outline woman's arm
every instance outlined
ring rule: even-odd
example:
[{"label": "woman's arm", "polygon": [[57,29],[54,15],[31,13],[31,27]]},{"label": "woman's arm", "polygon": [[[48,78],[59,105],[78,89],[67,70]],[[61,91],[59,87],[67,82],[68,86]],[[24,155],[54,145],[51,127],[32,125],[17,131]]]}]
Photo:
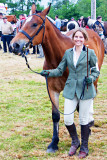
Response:
[{"label": "woman's arm", "polygon": [[98,64],[97,56],[95,54],[94,50],[91,50],[90,61],[91,73],[90,77],[91,77],[93,82],[97,79],[100,73],[99,71]]},{"label": "woman's arm", "polygon": [[67,64],[66,55],[66,51],[62,59],[62,61],[61,61],[56,69],[47,70],[43,70],[41,73],[42,75],[46,75],[47,73],[48,77],[57,77],[62,76],[64,71],[66,70]]}]

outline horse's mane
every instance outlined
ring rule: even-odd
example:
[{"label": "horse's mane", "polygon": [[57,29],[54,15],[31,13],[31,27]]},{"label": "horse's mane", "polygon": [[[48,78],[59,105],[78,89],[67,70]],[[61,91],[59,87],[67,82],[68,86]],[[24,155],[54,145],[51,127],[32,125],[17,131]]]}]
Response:
[{"label": "horse's mane", "polygon": [[47,18],[56,29],[57,29],[56,25],[49,19],[50,18],[46,16]]}]

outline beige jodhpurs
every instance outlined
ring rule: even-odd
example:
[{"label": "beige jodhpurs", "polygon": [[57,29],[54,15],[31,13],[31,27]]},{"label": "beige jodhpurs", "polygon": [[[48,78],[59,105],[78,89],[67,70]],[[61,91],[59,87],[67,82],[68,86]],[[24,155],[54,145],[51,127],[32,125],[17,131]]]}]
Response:
[{"label": "beige jodhpurs", "polygon": [[[76,95],[73,100],[67,99],[65,97],[64,110],[64,114],[68,114],[73,112],[76,108],[76,107],[79,102],[79,119],[80,125],[86,125],[90,122],[94,120],[93,115],[93,97],[92,99],[84,100],[78,100]],[[65,125],[69,125],[68,126],[73,124],[74,122],[74,113],[69,115],[64,115],[64,121]]]}]

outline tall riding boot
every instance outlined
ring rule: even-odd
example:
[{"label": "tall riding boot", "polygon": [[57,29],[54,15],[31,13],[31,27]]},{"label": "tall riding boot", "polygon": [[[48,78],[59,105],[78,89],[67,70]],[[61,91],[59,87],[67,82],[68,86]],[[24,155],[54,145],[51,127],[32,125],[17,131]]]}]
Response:
[{"label": "tall riding boot", "polygon": [[78,138],[78,136],[76,130],[75,124],[73,123],[72,125],[68,126],[66,124],[66,127],[72,139],[71,147],[70,148],[69,152],[69,156],[72,156],[76,154],[76,150],[80,147],[80,142]]},{"label": "tall riding boot", "polygon": [[89,131],[89,125],[88,124],[86,125],[81,125],[81,144],[80,151],[78,156],[80,159],[85,158],[88,154],[89,150],[88,149],[88,145]]}]

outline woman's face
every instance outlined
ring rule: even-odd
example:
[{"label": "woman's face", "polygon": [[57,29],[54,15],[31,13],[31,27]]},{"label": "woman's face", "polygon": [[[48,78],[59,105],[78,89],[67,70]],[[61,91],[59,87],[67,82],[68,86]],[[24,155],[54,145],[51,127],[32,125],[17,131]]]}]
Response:
[{"label": "woman's face", "polygon": [[77,31],[74,36],[74,40],[75,46],[82,46],[83,45],[85,40],[83,35],[82,32],[78,31]]}]

